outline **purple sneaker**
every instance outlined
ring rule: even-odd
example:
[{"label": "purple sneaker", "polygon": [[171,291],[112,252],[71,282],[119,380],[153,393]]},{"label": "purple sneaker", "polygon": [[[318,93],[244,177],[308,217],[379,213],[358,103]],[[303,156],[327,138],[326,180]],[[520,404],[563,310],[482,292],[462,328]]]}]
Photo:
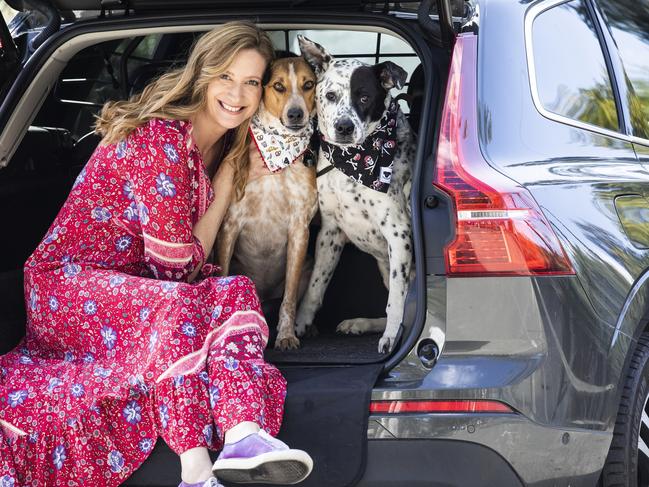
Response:
[{"label": "purple sneaker", "polygon": [[291,449],[283,442],[271,436],[262,429],[257,433],[249,435],[235,443],[226,444],[213,466],[213,473],[227,482],[243,483],[295,484],[305,479],[311,472],[313,465],[311,457],[305,452],[301,450]]},{"label": "purple sneaker", "polygon": [[219,483],[217,479],[214,477],[210,477],[209,479],[203,482],[195,483],[190,484],[183,481],[180,483],[178,487],[224,487],[223,485]]}]

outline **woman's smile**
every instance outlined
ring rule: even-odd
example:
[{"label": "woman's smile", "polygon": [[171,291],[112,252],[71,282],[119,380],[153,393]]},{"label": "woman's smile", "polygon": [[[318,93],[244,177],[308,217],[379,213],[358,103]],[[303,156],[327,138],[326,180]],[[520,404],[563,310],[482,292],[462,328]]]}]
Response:
[{"label": "woman's smile", "polygon": [[223,101],[218,100],[218,102],[221,107],[227,111],[227,112],[236,114],[244,110],[245,107],[241,106],[234,106],[230,105]]}]

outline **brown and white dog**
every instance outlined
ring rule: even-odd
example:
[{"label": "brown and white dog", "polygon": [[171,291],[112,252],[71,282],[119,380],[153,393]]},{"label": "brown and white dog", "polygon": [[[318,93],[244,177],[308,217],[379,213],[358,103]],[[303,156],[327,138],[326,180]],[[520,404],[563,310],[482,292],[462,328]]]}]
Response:
[{"label": "brown and white dog", "polygon": [[279,314],[278,331],[275,347],[283,350],[300,347],[294,325],[297,302],[305,290],[308,279],[304,266],[309,236],[309,225],[317,210],[317,190],[314,167],[308,167],[302,162],[313,131],[312,117],[315,113],[315,74],[301,56],[275,60],[271,65],[269,82],[264,86],[263,98],[258,111],[251,121],[251,133],[264,162],[273,174],[248,181],[243,199],[231,203],[217,238],[217,261],[222,266],[222,275],[241,274],[250,277],[255,284],[261,301],[283,296]]}]

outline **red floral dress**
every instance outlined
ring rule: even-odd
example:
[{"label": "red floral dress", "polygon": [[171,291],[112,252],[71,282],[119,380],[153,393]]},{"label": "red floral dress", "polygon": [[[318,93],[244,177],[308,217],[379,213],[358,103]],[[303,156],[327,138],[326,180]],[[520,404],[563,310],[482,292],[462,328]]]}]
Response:
[{"label": "red floral dress", "polygon": [[98,147],[76,181],[67,200],[46,235],[24,266],[27,335],[11,353],[0,357],[0,487],[35,486],[118,486],[145,460],[160,435],[177,454],[197,446],[220,449],[225,431],[241,421],[254,421],[274,436],[280,430],[286,383],[277,369],[262,360],[269,334],[252,281],[244,277],[209,277],[215,270],[206,264],[199,279],[187,284],[186,279],[205,254],[191,230],[213,199],[211,184],[198,151],[191,139],[189,122],[156,119],[139,128],[120,143]]}]

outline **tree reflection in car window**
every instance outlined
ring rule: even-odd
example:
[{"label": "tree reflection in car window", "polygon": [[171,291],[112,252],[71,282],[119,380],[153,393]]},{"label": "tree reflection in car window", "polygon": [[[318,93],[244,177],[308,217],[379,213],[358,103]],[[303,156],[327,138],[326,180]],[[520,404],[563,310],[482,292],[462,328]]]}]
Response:
[{"label": "tree reflection in car window", "polygon": [[572,1],[554,7],[541,13],[535,20],[533,26],[533,45],[537,87],[540,100],[545,110],[579,121],[615,131],[619,130],[617,111],[613,93],[611,80],[599,40],[591,18],[582,1]]}]

